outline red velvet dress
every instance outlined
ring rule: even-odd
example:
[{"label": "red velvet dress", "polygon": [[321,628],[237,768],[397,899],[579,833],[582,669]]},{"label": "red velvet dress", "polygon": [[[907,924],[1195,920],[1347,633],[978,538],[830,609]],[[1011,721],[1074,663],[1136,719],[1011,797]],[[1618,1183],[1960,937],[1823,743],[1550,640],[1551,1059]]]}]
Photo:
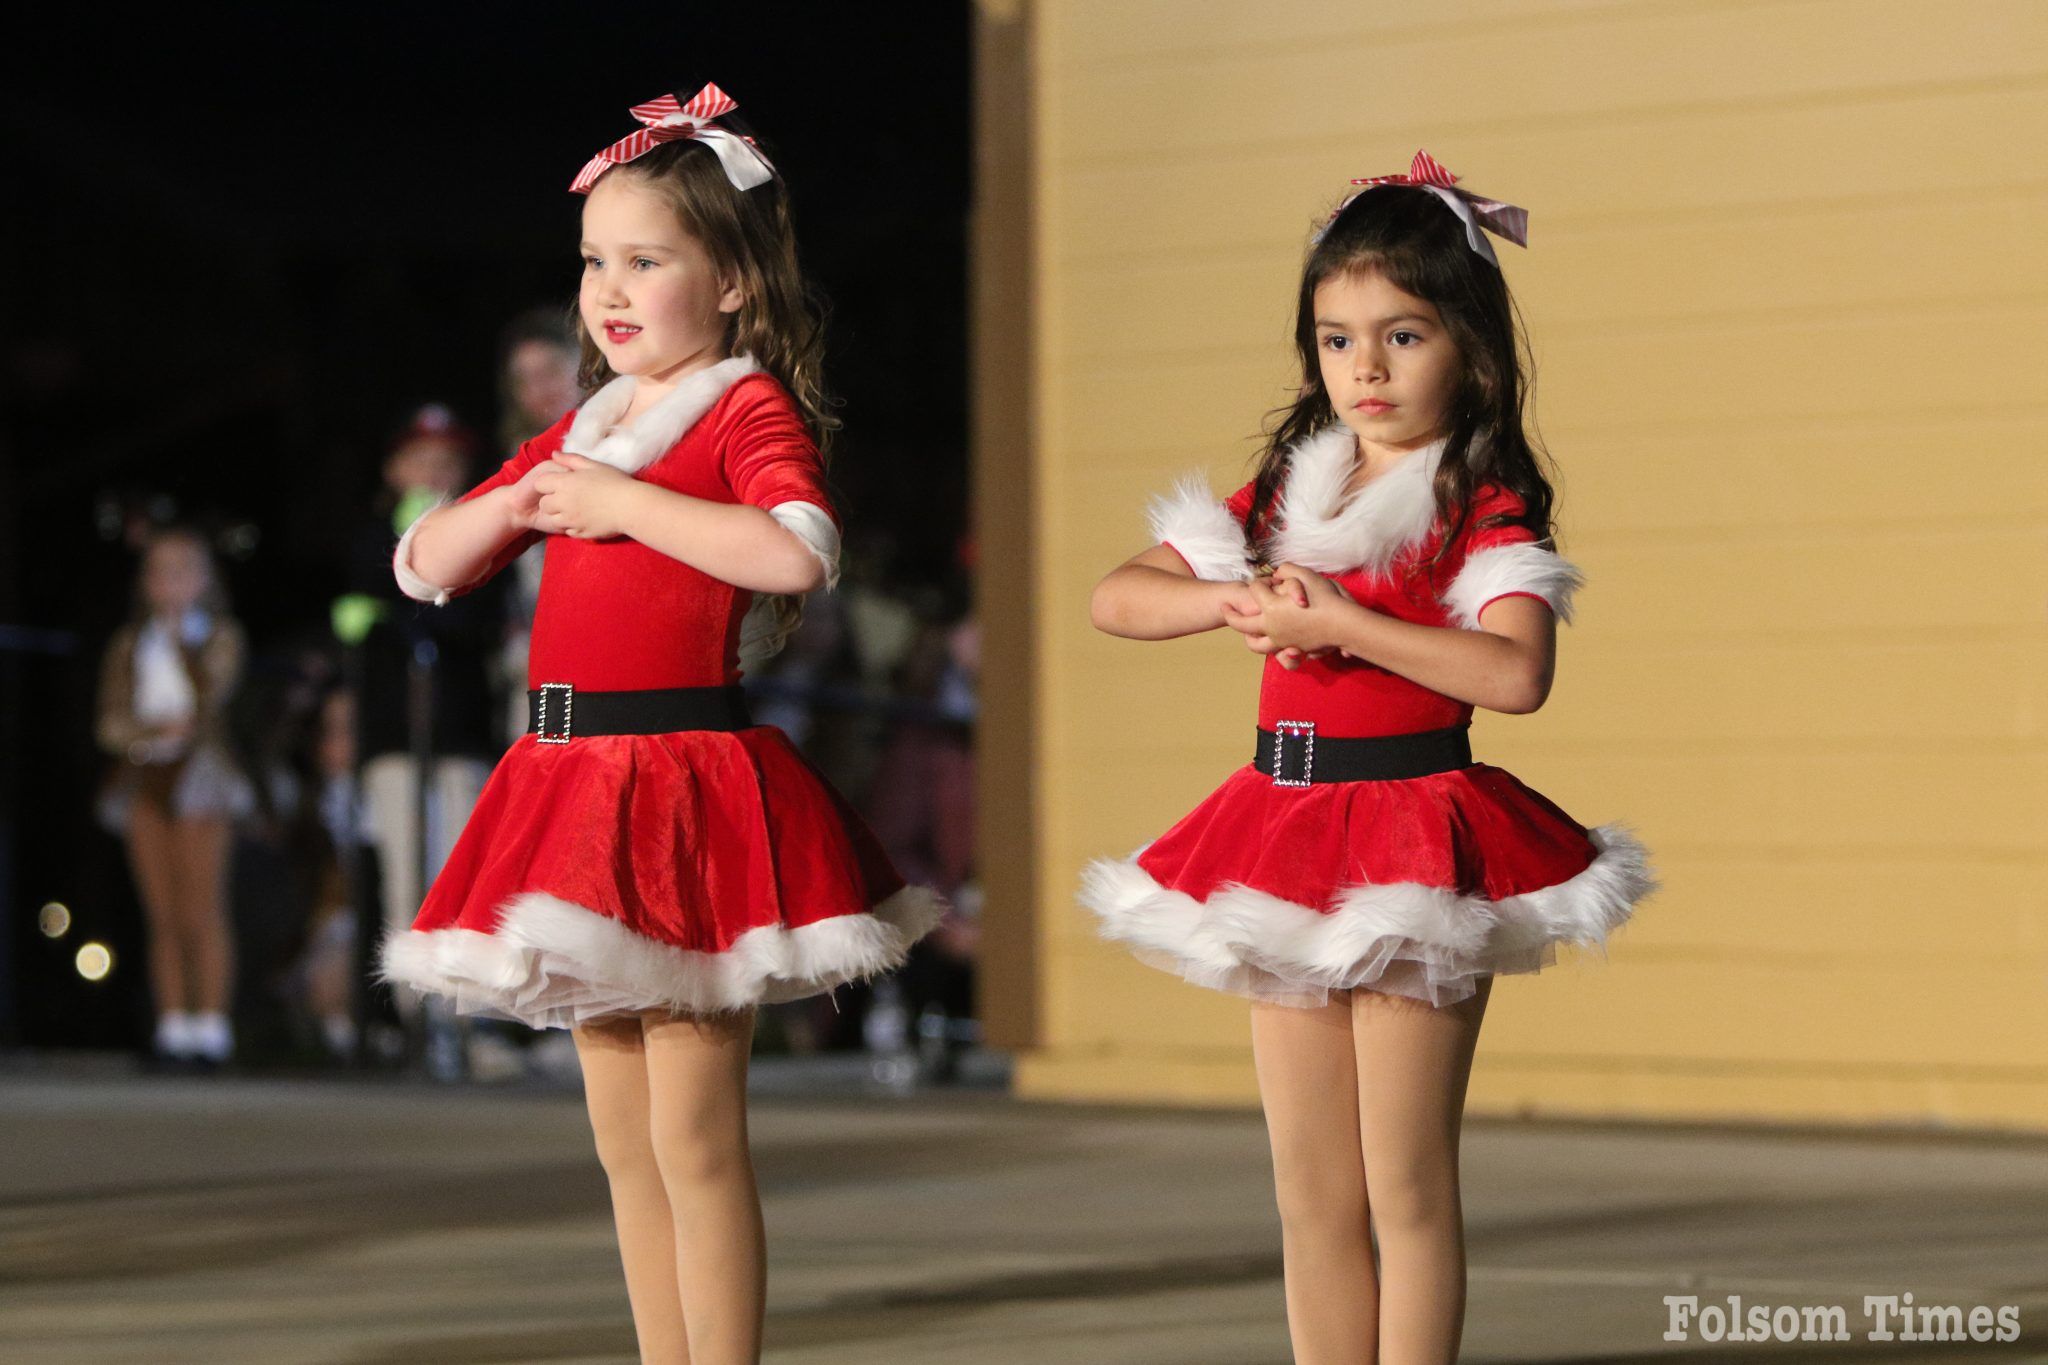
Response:
[{"label": "red velvet dress", "polygon": [[[500,761],[409,932],[391,937],[382,950],[386,978],[452,996],[461,1010],[557,1028],[632,1010],[708,1013],[809,995],[898,964],[941,911],[930,892],[905,885],[863,822],[774,726],[738,730],[578,736],[561,745],[522,735]],[[511,483],[565,446],[697,499],[766,507],[830,563],[838,542],[817,453],[787,392],[742,356],[697,374],[619,435],[603,434],[631,392],[620,380],[523,449],[466,498]],[[532,635],[528,687],[571,682],[580,692],[730,685],[740,680],[739,646],[752,595],[626,537],[600,541],[550,536]],[[407,537],[396,560],[401,581],[415,597],[439,595],[411,572]],[[508,544],[483,577],[496,572],[541,537],[534,533]]]},{"label": "red velvet dress", "polygon": [[[1127,943],[1141,959],[1207,986],[1278,1003],[1313,1006],[1340,990],[1370,989],[1446,1005],[1471,996],[1484,975],[1538,970],[1554,961],[1557,943],[1598,946],[1657,885],[1642,845],[1620,824],[1589,829],[1505,770],[1480,761],[1469,767],[1410,779],[1279,785],[1248,762],[1184,818],[1131,858],[1091,863],[1082,894],[1107,936]],[[1581,575],[1521,525],[1485,522],[1525,511],[1517,495],[1493,484],[1480,490],[1450,553],[1432,574],[1415,571],[1443,542],[1431,487],[1443,443],[1414,452],[1353,495],[1345,492],[1356,444],[1341,425],[1300,443],[1278,504],[1272,560],[1298,563],[1329,576],[1364,607],[1423,625],[1475,629],[1486,604],[1512,594],[1542,599],[1566,621]],[[1471,723],[1473,707],[1375,665],[1332,653],[1289,670],[1268,659],[1262,678],[1258,725],[1313,721],[1318,739],[1417,734]],[[1220,504],[1196,483],[1153,505],[1154,532],[1206,580],[1247,578],[1250,485]]]}]

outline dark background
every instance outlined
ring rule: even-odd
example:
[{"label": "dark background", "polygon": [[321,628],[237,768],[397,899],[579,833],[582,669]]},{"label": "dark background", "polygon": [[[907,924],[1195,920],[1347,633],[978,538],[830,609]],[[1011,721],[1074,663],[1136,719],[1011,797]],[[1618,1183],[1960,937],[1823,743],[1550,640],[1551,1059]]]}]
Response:
[{"label": "dark background", "polygon": [[[792,187],[805,265],[834,306],[828,381],[844,400],[833,478],[872,575],[895,582],[928,581],[955,569],[966,519],[965,252],[970,160],[968,11],[960,4],[741,4],[636,6],[299,5],[177,7],[143,20],[81,4],[38,14],[36,40],[9,43],[0,94],[8,166],[0,311],[6,334],[0,440],[0,1041],[126,1042],[143,1019],[139,946],[119,845],[89,818],[101,761],[89,739],[95,663],[105,636],[127,611],[134,564],[105,517],[114,498],[167,494],[177,513],[229,533],[228,589],[257,650],[322,626],[389,439],[419,402],[444,400],[487,435],[495,431],[499,333],[515,313],[575,298],[579,199],[565,188],[587,157],[633,129],[629,105],[712,78],[734,96]],[[85,987],[69,964],[82,936],[109,939],[126,968],[116,991]],[[70,904],[81,923],[61,950],[35,932],[36,907],[53,898]]]}]

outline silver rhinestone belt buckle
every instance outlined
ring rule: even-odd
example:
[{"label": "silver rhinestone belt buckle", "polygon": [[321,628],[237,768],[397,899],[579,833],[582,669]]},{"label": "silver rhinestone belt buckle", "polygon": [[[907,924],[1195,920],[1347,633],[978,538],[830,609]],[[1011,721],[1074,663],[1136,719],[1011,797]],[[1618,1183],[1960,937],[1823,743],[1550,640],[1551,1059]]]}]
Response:
[{"label": "silver rhinestone belt buckle", "polygon": [[[570,742],[572,731],[574,685],[567,683],[546,683],[539,688],[536,722],[537,742],[548,744],[566,744]],[[558,701],[560,709],[559,730],[550,728],[550,700]]]},{"label": "silver rhinestone belt buckle", "polygon": [[[1313,784],[1313,766],[1316,723],[1312,721],[1280,721],[1274,725],[1275,743],[1273,782],[1274,786],[1307,787]],[[1289,756],[1293,752],[1299,752],[1299,778],[1291,778],[1287,775],[1290,770]],[[1290,748],[1290,740],[1299,741],[1298,748]]]}]

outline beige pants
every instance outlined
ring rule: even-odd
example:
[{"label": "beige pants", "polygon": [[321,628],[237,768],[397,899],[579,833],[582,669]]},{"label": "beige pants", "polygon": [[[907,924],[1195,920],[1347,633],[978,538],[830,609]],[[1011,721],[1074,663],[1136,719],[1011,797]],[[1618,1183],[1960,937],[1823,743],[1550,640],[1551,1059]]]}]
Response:
[{"label": "beige pants", "polygon": [[[420,881],[420,859],[416,841],[415,792],[417,764],[410,754],[387,754],[371,759],[363,768],[363,792],[367,821],[380,861],[384,924],[388,935],[410,929],[425,893]],[[428,790],[427,828],[432,870],[437,875],[461,832],[490,772],[488,763],[468,757],[437,758]]]}]

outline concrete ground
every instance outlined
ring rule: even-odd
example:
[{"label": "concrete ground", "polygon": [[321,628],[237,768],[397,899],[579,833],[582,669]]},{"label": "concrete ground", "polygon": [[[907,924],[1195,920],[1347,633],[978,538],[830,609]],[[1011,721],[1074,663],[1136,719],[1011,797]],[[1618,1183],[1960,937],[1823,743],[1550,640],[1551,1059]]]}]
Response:
[{"label": "concrete ground", "polygon": [[[389,1082],[139,1078],[112,1064],[13,1058],[0,1071],[0,1362],[97,1365],[336,1365],[629,1364],[635,1357],[606,1199],[577,1094],[559,1087],[449,1089]],[[770,1232],[769,1362],[784,1365],[1280,1365],[1287,1360],[1276,1218],[1257,1116],[1019,1104],[992,1090],[895,1097],[866,1092],[844,1069],[763,1066],[756,1075],[755,1143]],[[1473,1121],[1464,1148],[1471,1279],[1464,1360],[1472,1362],[2048,1361],[2048,1139]],[[1843,1308],[1849,1342],[1665,1342],[1666,1294],[1719,1306]],[[2016,1309],[2022,1335],[2013,1345],[1870,1340],[1863,1296],[1912,1294],[1914,1304]]]}]

